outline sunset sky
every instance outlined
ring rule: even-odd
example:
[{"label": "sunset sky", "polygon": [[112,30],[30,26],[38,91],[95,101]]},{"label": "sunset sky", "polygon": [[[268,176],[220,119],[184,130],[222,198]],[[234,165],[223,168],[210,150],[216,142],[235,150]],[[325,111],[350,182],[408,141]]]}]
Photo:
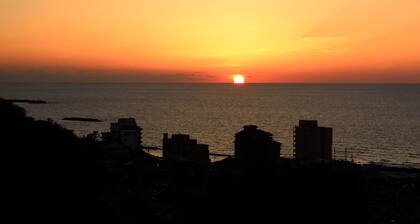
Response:
[{"label": "sunset sky", "polygon": [[200,0],[68,0],[0,0],[0,82],[30,81],[69,81],[210,82],[230,82],[234,74],[244,74],[248,82],[353,82],[420,83],[420,0]]}]

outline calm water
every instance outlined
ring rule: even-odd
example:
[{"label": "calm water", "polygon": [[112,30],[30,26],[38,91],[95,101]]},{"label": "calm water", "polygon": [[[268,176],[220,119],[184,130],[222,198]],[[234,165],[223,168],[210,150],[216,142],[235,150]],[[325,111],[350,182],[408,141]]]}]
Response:
[{"label": "calm water", "polygon": [[[297,124],[299,119],[317,119],[320,125],[334,128],[334,144],[338,151],[342,151],[346,146],[352,152],[355,161],[365,163],[371,161],[420,167],[420,85],[293,85],[261,84],[238,86],[226,84],[16,84],[0,84],[0,97],[13,98],[42,99],[51,103],[44,105],[34,105],[22,104],[31,116],[41,119],[51,118],[80,135],[84,135],[95,130],[104,131],[109,128],[109,123],[120,117],[135,117],[143,130],[144,144],[154,146],[161,146],[162,132],[190,134],[201,143],[210,144],[210,151],[222,153],[233,154],[233,137],[245,124],[255,124],[274,135],[274,139],[283,143],[282,154],[289,156],[293,155],[292,146],[293,127]],[[93,123],[62,121],[62,117],[94,117],[105,121],[100,123]]]}]

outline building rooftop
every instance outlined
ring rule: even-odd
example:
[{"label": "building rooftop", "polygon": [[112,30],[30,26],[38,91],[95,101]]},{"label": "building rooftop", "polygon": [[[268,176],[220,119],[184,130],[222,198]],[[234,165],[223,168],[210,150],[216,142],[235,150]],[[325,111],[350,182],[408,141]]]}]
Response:
[{"label": "building rooftop", "polygon": [[268,137],[272,137],[272,134],[268,132],[258,129],[258,126],[254,125],[246,125],[243,130],[235,134],[236,137],[247,136],[253,136]]},{"label": "building rooftop", "polygon": [[299,120],[299,126],[302,127],[317,127],[318,125],[318,121],[316,120]]},{"label": "building rooftop", "polygon": [[116,125],[120,128],[118,129],[127,130],[141,130],[141,129],[137,124],[135,119],[133,118],[119,118],[117,122],[118,123],[112,123],[112,125]]}]

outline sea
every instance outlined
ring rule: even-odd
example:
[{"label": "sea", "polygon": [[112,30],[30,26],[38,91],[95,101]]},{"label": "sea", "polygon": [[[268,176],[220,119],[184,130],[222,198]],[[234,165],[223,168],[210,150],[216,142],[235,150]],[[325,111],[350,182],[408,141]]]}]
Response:
[{"label": "sea", "polygon": [[[143,142],[145,146],[161,147],[163,133],[176,134],[189,134],[200,143],[208,144],[211,152],[232,155],[234,151],[234,135],[242,129],[244,125],[256,125],[261,129],[273,134],[274,140],[282,143],[281,155],[285,157],[293,157],[293,130],[300,120],[317,120],[320,126],[333,128],[333,139],[335,151],[335,159],[345,159],[364,164],[375,163],[393,166],[420,167],[420,85],[414,84],[248,84],[241,85],[227,84],[208,84],[94,83],[2,83],[0,87],[0,97],[12,99],[46,100],[48,104],[19,104],[26,109],[28,114],[38,119],[51,119],[71,130],[81,137],[95,131],[103,132],[109,130],[110,123],[120,118],[134,117],[143,130]],[[99,119],[103,122],[64,121],[63,117],[85,117]]]}]

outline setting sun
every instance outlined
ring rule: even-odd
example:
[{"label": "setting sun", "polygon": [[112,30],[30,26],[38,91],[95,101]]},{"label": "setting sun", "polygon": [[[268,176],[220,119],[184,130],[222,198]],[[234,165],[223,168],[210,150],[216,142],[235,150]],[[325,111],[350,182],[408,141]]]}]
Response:
[{"label": "setting sun", "polygon": [[245,79],[243,75],[234,75],[233,79],[233,83],[236,84],[243,84],[245,83]]}]

